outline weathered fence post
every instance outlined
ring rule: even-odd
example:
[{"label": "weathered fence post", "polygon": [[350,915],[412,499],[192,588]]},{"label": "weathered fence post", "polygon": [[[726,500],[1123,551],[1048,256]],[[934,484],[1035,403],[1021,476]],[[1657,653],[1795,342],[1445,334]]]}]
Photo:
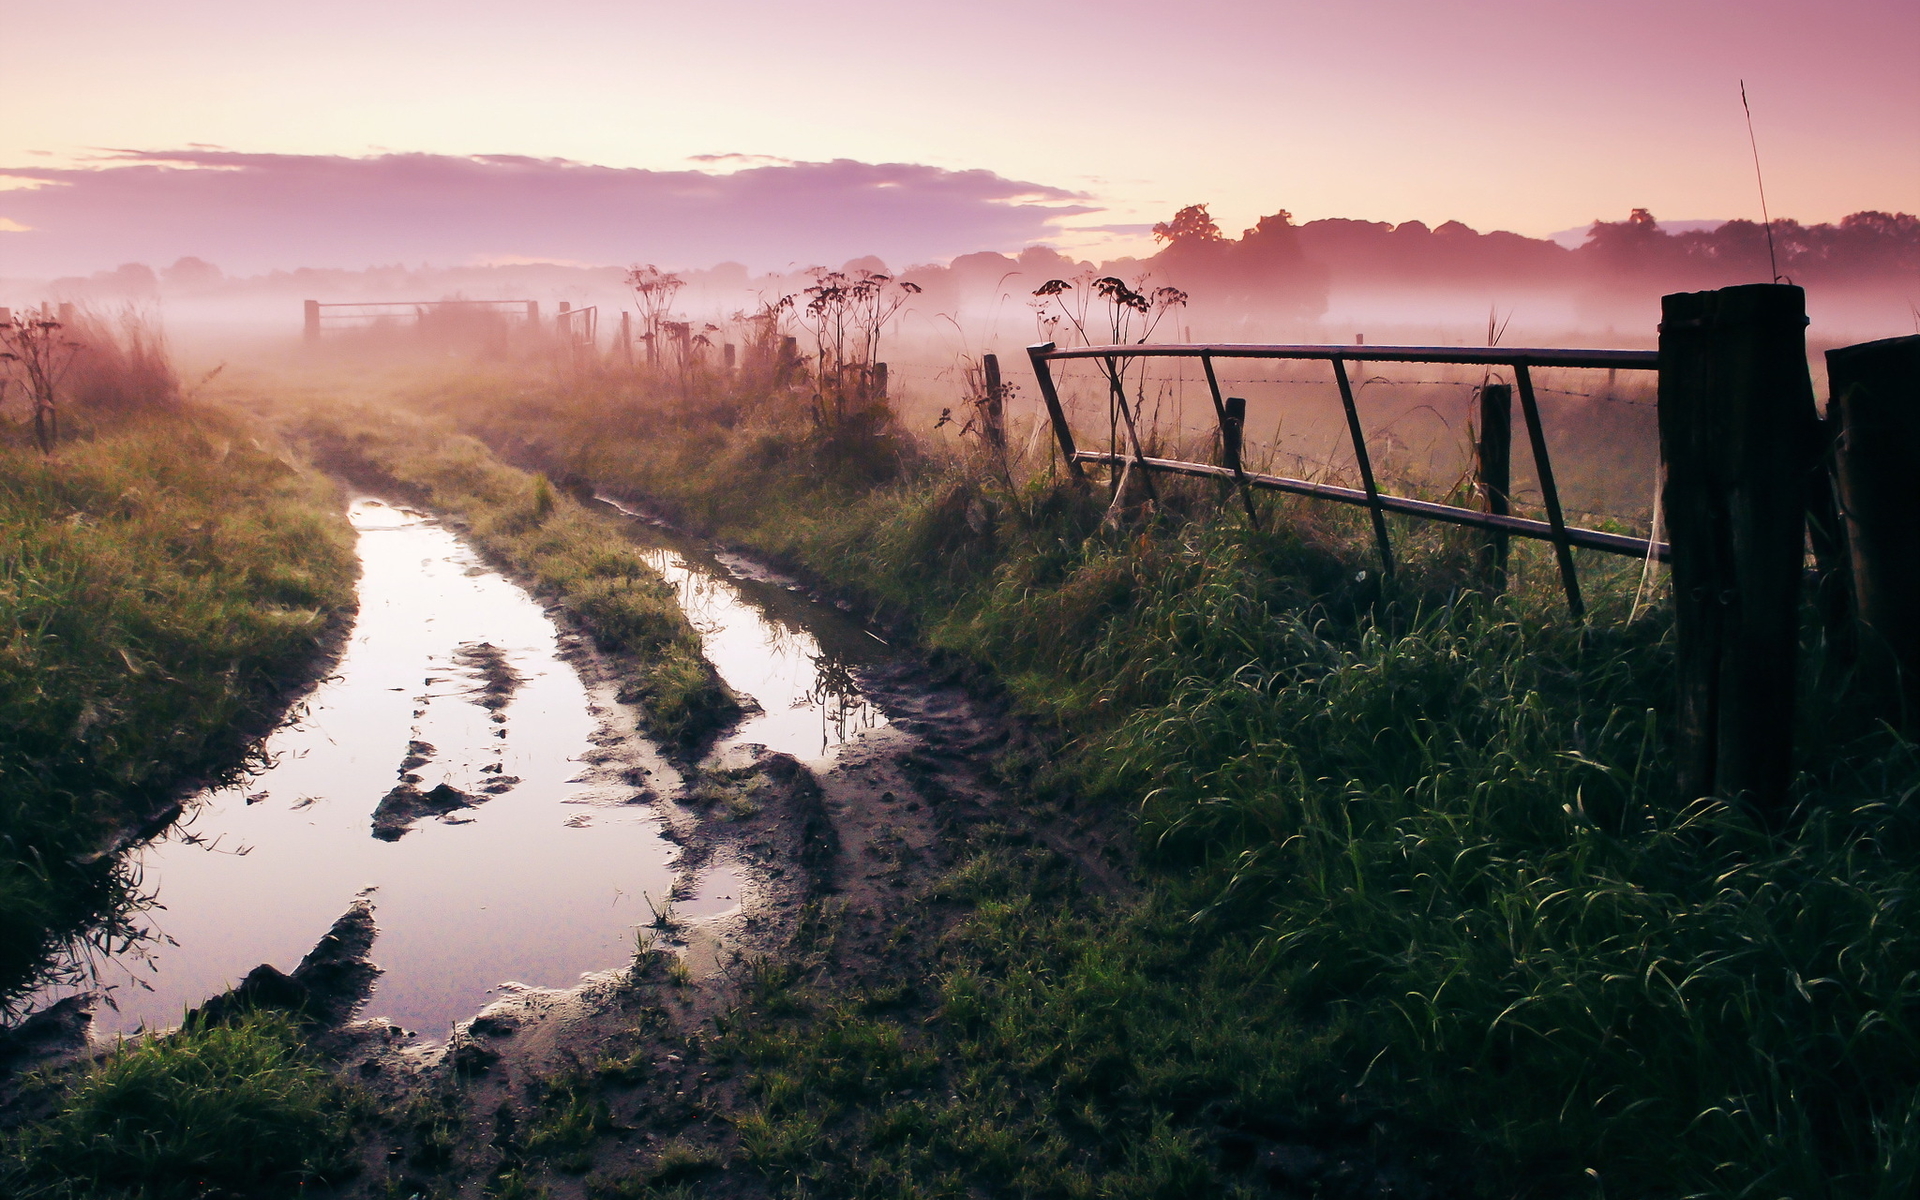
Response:
[{"label": "weathered fence post", "polygon": [[730,375],[735,371],[737,354],[736,346],[732,343],[724,343],[723,348],[723,362],[725,371]]},{"label": "weathered fence post", "polygon": [[1203,351],[1200,357],[1214,408],[1222,445],[1224,465],[1233,471],[1250,527],[1259,529],[1260,523],[1256,506],[1244,470],[1241,457],[1245,416],[1245,400],[1240,398],[1224,398],[1211,353]]},{"label": "weathered fence post", "polygon": [[[1488,383],[1480,391],[1475,468],[1476,487],[1487,513],[1498,516],[1510,515],[1512,415],[1512,390],[1510,385]],[[1506,586],[1510,536],[1503,530],[1490,530],[1478,549],[1479,574],[1491,592],[1501,592]]]},{"label": "weathered fence post", "polygon": [[1084,470],[1075,455],[1075,444],[1046,356],[1056,348],[1054,343],[1046,342],[1028,346],[1027,350],[1043,400],[1047,408],[1051,424],[1068,473],[1077,484],[1085,485],[1087,481]]},{"label": "weathered fence post", "polygon": [[888,396],[889,376],[888,364],[883,362],[874,363],[873,372],[874,399],[884,399]]},{"label": "weathered fence post", "polygon": [[1920,719],[1920,480],[1920,336],[1905,336],[1827,351],[1831,420],[1837,424],[1834,464],[1851,565],[1861,667],[1885,714],[1910,728]]},{"label": "weathered fence post", "polygon": [[310,344],[319,340],[321,330],[320,319],[320,305],[318,301],[309,299],[304,302],[304,337],[306,342]]},{"label": "weathered fence post", "polygon": [[988,352],[982,358],[985,392],[982,410],[983,433],[989,445],[997,451],[1003,450],[1005,445],[1004,408],[1002,379],[997,355]]},{"label": "weathered fence post", "polygon": [[789,383],[798,364],[798,341],[796,336],[782,336],[780,343],[781,356],[777,371],[777,382],[782,385]]},{"label": "weathered fence post", "polygon": [[1224,400],[1223,407],[1225,419],[1222,426],[1222,450],[1223,464],[1238,475],[1243,471],[1243,460],[1244,428],[1246,416],[1246,399],[1239,397],[1229,397]]},{"label": "weathered fence post", "polygon": [[1805,295],[1797,285],[1757,284],[1664,296],[1660,330],[1659,429],[1667,476],[1663,502],[1671,542],[1677,661],[1676,760],[1682,797],[1743,798],[1777,824],[1789,803],[1800,587],[1805,547],[1806,484],[1818,425],[1805,357]]},{"label": "weathered fence post", "polygon": [[622,359],[626,366],[633,366],[632,341],[632,315],[630,311],[623,309],[620,314],[619,337]]}]

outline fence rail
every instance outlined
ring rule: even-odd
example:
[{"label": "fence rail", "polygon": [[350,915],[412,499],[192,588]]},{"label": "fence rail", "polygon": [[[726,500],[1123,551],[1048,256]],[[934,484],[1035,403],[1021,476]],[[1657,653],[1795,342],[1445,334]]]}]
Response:
[{"label": "fence rail", "polygon": [[[1667,561],[1672,553],[1667,543],[1567,525],[1561,504],[1531,376],[1532,367],[1658,371],[1658,351],[1590,349],[1238,344],[1140,344],[1057,348],[1052,342],[1030,346],[1027,351],[1061,452],[1073,477],[1085,480],[1082,464],[1229,480],[1239,488],[1250,519],[1257,519],[1251,496],[1256,488],[1368,507],[1384,575],[1394,573],[1394,555],[1384,518],[1388,512],[1485,530],[1495,535],[1496,553],[1504,572],[1505,538],[1517,536],[1552,542],[1570,608],[1577,617],[1585,612],[1571,550],[1575,547]],[[1490,511],[1385,494],[1379,489],[1346,367],[1347,362],[1388,362],[1509,367],[1513,372],[1547,520],[1514,517],[1507,512],[1507,428],[1483,432],[1476,476]],[[1214,367],[1215,360],[1327,361],[1339,390],[1362,487],[1355,489],[1245,470],[1239,459],[1245,401],[1224,395]],[[1122,360],[1135,358],[1200,359],[1212,398],[1225,464],[1212,464],[1146,456],[1124,393]],[[1111,400],[1132,444],[1130,455],[1077,450],[1050,363],[1091,359],[1103,365]],[[1482,407],[1483,419],[1508,420],[1505,404]],[[1499,447],[1496,473],[1489,474],[1488,432]]]},{"label": "fence rail", "polygon": [[304,301],[304,333],[308,341],[319,340],[325,322],[370,320],[411,314],[417,316],[443,309],[489,310],[504,313],[524,313],[527,323],[537,327],[539,320],[539,303],[532,300],[487,300],[444,299],[429,301],[337,302]]}]

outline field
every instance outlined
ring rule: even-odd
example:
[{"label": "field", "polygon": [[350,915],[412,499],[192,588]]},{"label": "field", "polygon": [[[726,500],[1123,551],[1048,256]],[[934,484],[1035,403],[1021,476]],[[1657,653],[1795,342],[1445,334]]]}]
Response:
[{"label": "field", "polygon": [[[1894,916],[1910,888],[1908,793],[1920,779],[1911,743],[1862,717],[1810,645],[1797,821],[1774,834],[1734,807],[1672,795],[1667,735],[1672,645],[1664,605],[1633,611],[1639,564],[1586,563],[1595,614],[1584,631],[1559,612],[1545,555],[1524,556],[1515,588],[1496,600],[1474,592],[1462,538],[1404,527],[1409,563],[1391,593],[1369,580],[1358,520],[1293,502],[1274,508],[1269,533],[1249,532],[1208,488],[1165,497],[1159,512],[1115,523],[1039,466],[1008,476],[985,453],[932,453],[896,429],[834,440],[775,397],[666,398],[611,380],[482,403],[477,384],[451,390],[483,436],[531,449],[552,470],[639,491],[701,530],[755,547],[913,623],[927,642],[977,663],[1049,737],[1056,758],[999,764],[1038,805],[1132,813],[1139,893],[1096,901],[1034,885],[1030,873],[989,853],[971,875],[979,903],[928,969],[940,1012],[920,1028],[859,1015],[843,997],[800,992],[815,1020],[782,1022],[739,1041],[764,1097],[742,1145],[791,1190],[904,1195],[970,1185],[1042,1193],[1184,1194],[1198,1180],[1233,1181],[1233,1130],[1370,1139],[1429,1178],[1481,1193],[1899,1195],[1915,1171],[1910,934]],[[852,1038],[882,1057],[852,1086],[840,1063]],[[949,1098],[898,1106],[932,1078]]]},{"label": "field", "polygon": [[[1031,438],[1004,455],[970,437],[942,442],[908,432],[882,402],[830,419],[780,386],[624,371],[494,372],[403,382],[380,411],[285,400],[253,406],[322,463],[460,517],[479,546],[566,603],[631,665],[659,737],[697,736],[726,702],[677,610],[569,489],[592,485],[643,498],[687,529],[753,553],[820,586],[1005,711],[1025,735],[973,765],[1010,801],[1003,818],[954,827],[940,867],[876,919],[900,922],[885,954],[859,950],[827,907],[807,918],[787,954],[756,962],[663,1043],[704,1066],[686,1131],[633,1170],[600,1169],[630,1107],[668,1104],[637,1055],[528,1081],[523,1132],[470,1160],[450,1149],[498,1117],[457,1111],[465,1085],[452,1078],[402,1112],[351,1100],[365,1145],[417,1126],[411,1171],[345,1178],[336,1130],[309,1105],[289,1118],[316,1157],[261,1188],[331,1174],[347,1190],[453,1187],[485,1168],[492,1195],[1135,1196],[1242,1195],[1903,1196],[1920,1181],[1913,933],[1901,916],[1913,883],[1915,746],[1866,718],[1810,634],[1793,820],[1773,829],[1736,805],[1673,793],[1671,612],[1634,560],[1582,557],[1590,620],[1570,622],[1547,549],[1518,545],[1508,589],[1487,593],[1467,533],[1395,521],[1399,576],[1379,578],[1363,512],[1264,498],[1259,529],[1212,483],[1163,484],[1154,503],[1072,485]],[[261,435],[252,459],[234,449],[245,419],[206,411],[103,431],[50,464],[20,449],[10,479],[48,478],[15,537],[119,540],[39,542],[43,562],[190,562],[248,600],[217,627],[302,632],[244,644],[264,664],[310,656],[344,585],[329,486]],[[156,461],[143,438],[207,437],[265,526],[303,512],[297,540],[254,535],[265,567],[223,576],[182,552],[208,521],[196,459]],[[14,1142],[16,1171],[50,1161],[138,1066],[124,1055],[98,1067]],[[290,1088],[313,1088],[298,1034],[264,1025],[212,1053],[275,1063]],[[106,520],[135,477],[165,480],[165,508]],[[293,606],[283,572],[316,559],[335,570]],[[135,665],[123,634],[102,640],[95,671]]]}]

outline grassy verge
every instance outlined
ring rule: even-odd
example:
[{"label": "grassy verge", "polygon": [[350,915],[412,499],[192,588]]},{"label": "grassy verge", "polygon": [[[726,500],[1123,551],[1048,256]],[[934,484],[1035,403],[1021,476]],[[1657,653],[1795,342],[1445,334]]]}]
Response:
[{"label": "grassy verge", "polygon": [[[817,435],[775,396],[671,400],[605,387],[460,399],[479,428],[544,451],[555,466],[644,493],[696,525],[763,549],[914,618],[927,640],[987,665],[1060,749],[1047,764],[1002,764],[1039,804],[1125,806],[1135,814],[1145,876],[1137,901],[1094,901],[1057,882],[1039,858],[988,842],[950,884],[974,904],[915,986],[941,999],[930,1021],[905,1020],[882,995],[784,980],[756,994],[727,1043],[752,1074],[753,1109],[736,1115],[744,1156],[785,1194],[1159,1196],[1365,1189],[1413,1168],[1453,1190],[1486,1195],[1899,1196],[1920,1188],[1920,952],[1912,921],[1920,759],[1911,743],[1859,720],[1829,682],[1805,708],[1799,821],[1772,834],[1729,805],[1671,796],[1664,726],[1672,657],[1662,608],[1629,620],[1635,572],[1592,563],[1589,629],[1568,626],[1542,560],[1523,557],[1517,587],[1495,602],[1462,590],[1468,556],[1450,534],[1401,528],[1407,561],[1395,590],[1380,593],[1355,523],[1328,510],[1282,504],[1265,534],[1246,530],[1204,489],[1169,490],[1157,516],[1103,525],[1099,505],[1042,478],[1010,489],[983,465],[883,433],[854,445]],[[1310,1160],[1351,1154],[1377,1164],[1364,1178]]]},{"label": "grassy verge", "polygon": [[264,429],[220,409],[182,407],[104,420],[45,460],[14,431],[0,437],[0,835],[0,1005],[15,1003],[50,971],[74,967],[75,944],[104,948],[137,934],[138,887],[114,857],[99,854],[116,834],[153,816],[181,787],[237,772],[352,603],[353,557],[331,482],[295,464]]},{"label": "grassy verge", "polygon": [[567,605],[602,647],[628,656],[636,677],[624,697],[639,704],[654,735],[667,743],[693,744],[739,712],[737,703],[720,682],[670,587],[621,533],[618,522],[586,508],[541,477],[502,463],[484,444],[445,425],[366,408],[305,418],[300,431],[320,459],[347,474],[398,488],[434,510],[458,517],[480,550]]},{"label": "grassy verge", "polygon": [[351,1127],[362,1105],[310,1057],[297,1030],[284,1017],[250,1016],[230,1025],[193,1028],[134,1044],[124,1043],[83,1075],[65,1084],[52,1116],[7,1139],[0,1177],[17,1200],[169,1200],[216,1196],[272,1197],[305,1194],[307,1186],[354,1173]]}]

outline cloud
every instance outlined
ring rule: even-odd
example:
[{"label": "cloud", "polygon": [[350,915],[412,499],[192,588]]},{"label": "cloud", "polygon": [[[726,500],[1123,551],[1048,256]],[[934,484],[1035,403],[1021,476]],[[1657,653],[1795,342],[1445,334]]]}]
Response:
[{"label": "cloud", "polygon": [[28,227],[0,242],[0,277],[85,273],[132,261],[165,263],[187,254],[217,263],[231,274],[301,266],[358,268],[372,264],[429,262],[445,265],[522,260],[698,266],[729,259],[767,270],[874,254],[893,264],[934,260],[985,248],[1012,249],[1053,235],[1060,220],[1091,212],[1085,194],[981,171],[844,160],[743,165],[728,171],[653,171],[508,155],[450,156],[397,152],[360,158],[195,150],[121,151],[87,167],[0,166],[15,187],[0,193],[0,227]]}]

